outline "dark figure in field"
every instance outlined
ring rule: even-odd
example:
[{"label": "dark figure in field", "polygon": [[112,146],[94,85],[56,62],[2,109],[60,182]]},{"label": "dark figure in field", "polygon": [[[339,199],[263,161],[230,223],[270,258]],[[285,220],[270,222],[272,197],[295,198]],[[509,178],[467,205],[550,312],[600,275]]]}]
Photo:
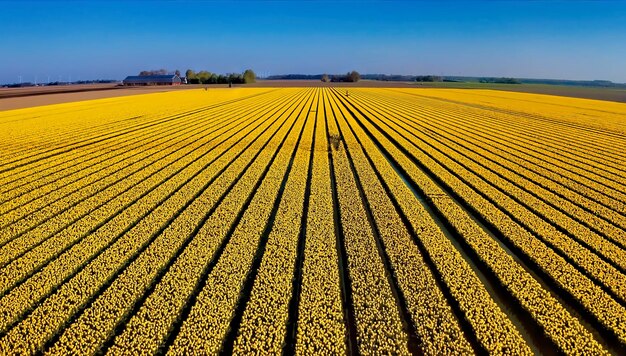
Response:
[{"label": "dark figure in field", "polygon": [[229,88],[233,87],[232,86],[232,82],[229,82]]},{"label": "dark figure in field", "polygon": [[347,90],[346,91],[346,97],[349,97],[349,94]]},{"label": "dark figure in field", "polygon": [[205,91],[208,91],[208,87],[205,87]]}]

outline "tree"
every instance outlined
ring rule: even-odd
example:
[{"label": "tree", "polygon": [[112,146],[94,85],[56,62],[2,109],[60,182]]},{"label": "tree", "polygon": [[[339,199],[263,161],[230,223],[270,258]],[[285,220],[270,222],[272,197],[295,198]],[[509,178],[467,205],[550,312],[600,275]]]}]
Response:
[{"label": "tree", "polygon": [[256,80],[256,75],[253,70],[249,69],[247,69],[243,74],[243,83],[247,84],[250,83],[254,83]]},{"label": "tree", "polygon": [[181,76],[181,74],[180,70],[176,69],[178,70],[175,70],[175,75],[179,77]]},{"label": "tree", "polygon": [[[230,73],[229,75],[228,73],[227,79],[228,83],[237,84],[241,84],[245,83],[243,74],[239,73]],[[253,76],[254,79],[254,72],[251,72]]]},{"label": "tree", "polygon": [[211,73],[207,71],[201,71],[196,74],[196,78],[198,79],[200,84],[208,84],[211,77]]},{"label": "tree", "polygon": [[440,76],[430,75],[425,75],[423,76],[417,76],[415,80],[418,82],[442,82],[443,80],[444,79]]},{"label": "tree", "polygon": [[217,74],[213,73],[211,73],[211,75],[209,79],[209,83],[212,84],[217,84],[218,82],[219,76]]},{"label": "tree", "polygon": [[323,82],[329,82],[330,80],[329,76],[327,74],[323,74],[321,80]]},{"label": "tree", "polygon": [[490,83],[509,84],[521,84],[521,83],[518,79],[512,78],[507,78],[503,77],[501,78],[482,78],[478,81],[481,83]]},{"label": "tree", "polygon": [[220,74],[221,75],[217,75],[216,79],[216,83],[219,84],[228,84],[228,82],[229,78],[227,76]]},{"label": "tree", "polygon": [[189,69],[188,68],[185,75],[187,79],[187,83],[190,84],[200,84],[200,80],[198,79],[197,75],[193,70]]},{"label": "tree", "polygon": [[356,71],[353,70],[353,71],[347,74],[347,80],[345,81],[352,82],[358,82],[360,79],[360,74]]}]

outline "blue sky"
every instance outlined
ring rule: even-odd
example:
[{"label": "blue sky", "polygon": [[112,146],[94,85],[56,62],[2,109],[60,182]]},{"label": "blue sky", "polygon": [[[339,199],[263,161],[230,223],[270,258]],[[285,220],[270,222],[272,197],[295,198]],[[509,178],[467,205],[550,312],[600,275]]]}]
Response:
[{"label": "blue sky", "polygon": [[626,83],[626,1],[333,1],[238,1],[0,1],[0,83],[26,81],[69,80],[105,78],[119,79],[144,69],[206,69],[217,73],[240,72],[250,67],[260,74],[317,73],[343,73],[353,69],[362,73],[427,74],[577,79],[605,79]]}]

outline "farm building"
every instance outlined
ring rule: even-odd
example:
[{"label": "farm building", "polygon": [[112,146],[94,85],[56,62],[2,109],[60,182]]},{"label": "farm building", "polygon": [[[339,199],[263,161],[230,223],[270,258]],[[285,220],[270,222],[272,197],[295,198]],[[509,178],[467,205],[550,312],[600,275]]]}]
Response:
[{"label": "farm building", "polygon": [[147,76],[128,76],[123,80],[123,84],[127,86],[137,86],[160,85],[181,85],[181,78],[176,75],[149,75]]}]

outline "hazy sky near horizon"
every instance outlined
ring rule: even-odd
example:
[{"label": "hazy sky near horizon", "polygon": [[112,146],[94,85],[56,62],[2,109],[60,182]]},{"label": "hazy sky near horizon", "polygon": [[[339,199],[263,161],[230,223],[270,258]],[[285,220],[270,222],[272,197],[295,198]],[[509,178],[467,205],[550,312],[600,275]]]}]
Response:
[{"label": "hazy sky near horizon", "polygon": [[572,79],[603,79],[626,83],[626,1],[296,1],[0,1],[0,49],[0,83],[24,82],[86,79],[121,79],[145,69],[205,69],[216,73],[239,72],[251,67],[258,74],[319,73],[343,73],[353,69],[362,73],[425,74]]}]

